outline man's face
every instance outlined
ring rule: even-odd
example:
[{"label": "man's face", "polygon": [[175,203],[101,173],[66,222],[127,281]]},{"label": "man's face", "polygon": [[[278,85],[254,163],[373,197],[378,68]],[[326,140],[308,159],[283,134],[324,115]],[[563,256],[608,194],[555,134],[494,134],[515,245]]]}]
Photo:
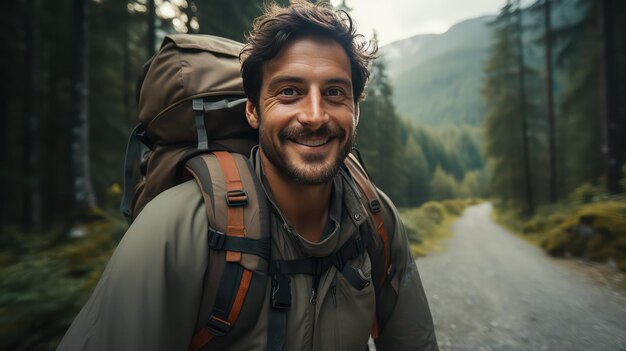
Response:
[{"label": "man's face", "polygon": [[249,100],[246,107],[247,118],[252,127],[259,128],[261,154],[268,162],[264,162],[264,166],[270,167],[287,180],[307,185],[321,184],[330,180],[337,172],[353,145],[359,105],[355,105],[352,93],[351,68],[347,55],[341,46],[331,39],[319,37],[304,37],[287,44],[275,58],[264,65],[262,83],[260,93],[259,106],[254,106]]}]

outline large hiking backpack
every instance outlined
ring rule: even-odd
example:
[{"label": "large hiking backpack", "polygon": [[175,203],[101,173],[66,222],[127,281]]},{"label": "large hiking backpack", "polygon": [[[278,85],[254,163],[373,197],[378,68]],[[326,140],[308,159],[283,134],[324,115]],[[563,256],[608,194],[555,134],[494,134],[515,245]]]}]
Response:
[{"label": "large hiking backpack", "polygon": [[[349,241],[329,257],[290,261],[271,261],[270,218],[267,198],[248,156],[258,141],[258,132],[247,124],[244,108],[246,99],[240,75],[239,53],[244,45],[227,39],[205,35],[178,34],[166,36],[160,49],[143,67],[137,86],[140,124],[131,132],[126,153],[124,191],[121,210],[130,222],[136,218],[147,203],[163,191],[194,178],[202,192],[209,225],[206,242],[212,251],[204,285],[217,288],[206,289],[201,311],[210,311],[207,319],[197,321],[199,327],[191,342],[190,350],[218,349],[228,344],[251,328],[259,317],[266,296],[267,278],[272,280],[269,339],[278,341],[268,344],[268,349],[281,349],[285,333],[272,325],[272,320],[283,322],[290,304],[289,275],[298,274],[322,275],[333,264],[358,289],[367,285],[348,263],[367,251],[372,262],[372,277],[377,298],[377,311],[382,296],[389,293],[380,290],[390,273],[389,230],[384,222],[377,192],[357,157],[352,154],[345,161],[344,172],[353,179],[370,216],[360,230],[360,236]],[[377,337],[378,325],[384,323],[386,316],[376,315],[372,336]]]}]

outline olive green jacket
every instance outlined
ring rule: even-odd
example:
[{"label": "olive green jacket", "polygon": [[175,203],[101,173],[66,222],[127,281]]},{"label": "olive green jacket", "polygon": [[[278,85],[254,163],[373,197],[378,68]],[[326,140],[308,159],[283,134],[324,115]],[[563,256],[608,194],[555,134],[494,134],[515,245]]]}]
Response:
[{"label": "olive green jacket", "polygon": [[[209,313],[206,300],[212,289],[204,285],[210,253],[207,243],[208,220],[201,193],[194,181],[189,181],[164,192],[148,204],[130,227],[111,258],[93,294],[76,318],[59,346],[58,350],[186,350],[195,331],[202,326]],[[286,337],[284,350],[365,350],[376,312],[388,319],[376,341],[377,349],[383,351],[408,350],[438,350],[432,320],[415,262],[409,250],[405,229],[392,202],[380,192],[384,210],[392,220],[393,240],[390,244],[395,272],[386,288],[397,291],[397,300],[383,303],[383,311],[375,311],[375,300],[373,283],[359,291],[352,287],[335,267],[331,267],[320,279],[316,303],[311,302],[312,278],[307,275],[291,276],[292,305],[288,312]],[[297,234],[276,209],[271,211],[272,253],[273,259],[291,259],[330,255],[352,236],[358,235],[358,226],[367,219],[367,213],[359,200],[352,184],[341,174],[334,179],[333,192],[329,213],[331,228],[319,243],[309,242]],[[266,346],[269,303],[267,298],[255,327],[224,350],[263,350]],[[350,263],[370,277],[372,268],[366,253]]]}]

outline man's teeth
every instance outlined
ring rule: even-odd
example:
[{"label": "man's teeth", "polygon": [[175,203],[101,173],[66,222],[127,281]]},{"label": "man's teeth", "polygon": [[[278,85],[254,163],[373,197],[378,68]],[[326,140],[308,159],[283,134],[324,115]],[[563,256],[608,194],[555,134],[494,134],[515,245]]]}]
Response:
[{"label": "man's teeth", "polygon": [[326,138],[322,139],[300,139],[294,140],[299,144],[307,146],[312,147],[320,146],[328,142],[329,138]]}]

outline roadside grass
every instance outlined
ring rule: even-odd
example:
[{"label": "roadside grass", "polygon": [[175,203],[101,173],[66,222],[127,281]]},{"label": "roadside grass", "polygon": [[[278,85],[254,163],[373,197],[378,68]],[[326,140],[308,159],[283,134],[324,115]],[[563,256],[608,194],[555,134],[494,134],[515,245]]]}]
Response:
[{"label": "roadside grass", "polygon": [[402,220],[405,226],[411,247],[412,252],[414,257],[422,257],[432,252],[440,252],[446,249],[445,241],[451,236],[450,226],[463,212],[469,206],[474,205],[484,201],[477,199],[452,199],[454,200],[434,201],[428,202],[417,208],[404,208],[399,211]]},{"label": "roadside grass", "polygon": [[549,254],[556,257],[574,257],[601,263],[609,263],[626,272],[626,198],[615,197],[602,199],[598,201],[589,203],[571,203],[540,207],[532,218],[524,218],[514,211],[504,209],[498,205],[493,213],[494,220],[529,241],[541,247]]}]

